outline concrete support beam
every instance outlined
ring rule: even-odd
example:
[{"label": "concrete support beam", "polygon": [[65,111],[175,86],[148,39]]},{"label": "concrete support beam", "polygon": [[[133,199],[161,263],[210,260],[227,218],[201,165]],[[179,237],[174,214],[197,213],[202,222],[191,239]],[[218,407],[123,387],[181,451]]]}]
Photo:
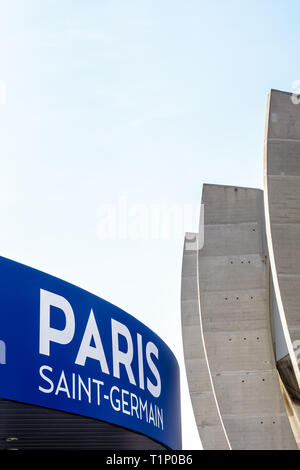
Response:
[{"label": "concrete support beam", "polygon": [[[197,271],[198,253],[197,249],[191,250],[190,240],[194,237],[188,233],[185,240],[183,258],[182,271],[181,305],[182,317],[182,330],[185,360],[186,370],[188,380],[190,395],[200,438],[204,449],[214,450],[230,449],[230,447],[222,421],[215,394],[203,342],[202,331],[200,323],[198,290]],[[194,236],[196,240],[196,234]]]},{"label": "concrete support beam", "polygon": [[[256,189],[211,185],[204,185],[202,199],[204,207],[204,246],[200,251],[192,253],[184,252],[182,279],[182,320],[185,356],[191,395],[197,422],[214,423],[222,433],[223,439],[218,448],[228,448],[228,444],[233,449],[297,449],[296,444],[284,404],[277,373],[271,331],[269,301],[269,265],[265,240],[263,198],[262,192]],[[205,392],[210,399],[210,406],[196,401],[194,397]],[[204,448],[209,448],[204,441],[205,427],[200,427],[199,432]],[[201,380],[195,382],[194,378],[201,376]]]},{"label": "concrete support beam", "polygon": [[265,144],[264,170],[266,226],[268,244],[274,287],[279,313],[291,363],[295,374],[295,382],[298,386],[298,392],[300,400],[300,387],[299,354],[297,358],[294,350],[299,352],[300,340],[300,105],[296,104],[292,94],[275,90],[271,90],[268,99]]}]

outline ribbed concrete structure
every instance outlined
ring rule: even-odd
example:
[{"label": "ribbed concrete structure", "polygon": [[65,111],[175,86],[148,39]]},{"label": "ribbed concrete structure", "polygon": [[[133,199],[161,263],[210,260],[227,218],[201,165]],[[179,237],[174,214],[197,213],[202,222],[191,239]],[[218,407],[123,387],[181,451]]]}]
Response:
[{"label": "ribbed concrete structure", "polygon": [[[202,444],[205,449],[230,449],[230,445],[223,424],[215,394],[205,350],[199,313],[199,298],[197,268],[198,266],[198,251],[195,246],[197,238],[197,234],[187,234],[185,241],[182,268],[182,285],[181,298],[182,320],[182,330],[185,353],[185,362],[191,399],[195,415],[195,418]],[[192,239],[196,241],[191,244]]]},{"label": "ribbed concrete structure", "polygon": [[[265,145],[265,199],[267,236],[274,287],[280,317],[289,355],[280,364],[286,363],[285,369],[289,378],[290,388],[295,398],[300,399],[299,387],[300,383],[299,363],[300,337],[300,104],[298,104],[298,98],[289,93],[271,90],[268,100]],[[293,367],[288,367],[289,362]],[[294,374],[292,378],[292,370]]]},{"label": "ribbed concrete structure", "polygon": [[278,377],[271,332],[269,296],[269,265],[265,239],[263,197],[262,191],[254,189],[212,185],[204,185],[202,200],[204,211],[204,247],[195,253],[184,252],[182,279],[182,317],[184,349],[191,397],[201,440],[205,449],[297,449],[296,443],[286,411]]}]

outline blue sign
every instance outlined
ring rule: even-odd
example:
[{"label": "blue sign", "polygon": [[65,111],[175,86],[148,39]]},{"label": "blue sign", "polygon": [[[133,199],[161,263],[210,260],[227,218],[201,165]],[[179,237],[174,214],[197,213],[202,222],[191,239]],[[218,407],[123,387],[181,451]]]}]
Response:
[{"label": "blue sign", "polygon": [[0,256],[0,397],[91,417],[119,425],[146,435],[173,449],[181,449],[180,395],[179,368],[173,353],[157,335],[136,319],[110,303],[62,280]]}]

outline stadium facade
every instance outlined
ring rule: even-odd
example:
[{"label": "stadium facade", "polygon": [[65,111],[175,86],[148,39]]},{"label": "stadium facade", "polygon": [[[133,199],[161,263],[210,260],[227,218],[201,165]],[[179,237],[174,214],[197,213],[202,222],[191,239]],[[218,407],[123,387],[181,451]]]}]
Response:
[{"label": "stadium facade", "polygon": [[151,330],[132,316],[112,304],[69,283],[29,267],[1,257],[0,268],[0,449],[43,450],[93,450],[108,449],[119,450],[130,449],[138,450],[181,449],[181,426],[179,369],[175,356],[165,343]]},{"label": "stadium facade", "polygon": [[268,96],[264,159],[264,190],[205,184],[203,188],[199,233],[186,234],[183,253],[181,298],[183,343],[188,384],[196,422],[204,449],[297,449],[300,445],[300,373],[299,369],[300,349],[300,107],[298,98],[289,93],[272,90]]}]

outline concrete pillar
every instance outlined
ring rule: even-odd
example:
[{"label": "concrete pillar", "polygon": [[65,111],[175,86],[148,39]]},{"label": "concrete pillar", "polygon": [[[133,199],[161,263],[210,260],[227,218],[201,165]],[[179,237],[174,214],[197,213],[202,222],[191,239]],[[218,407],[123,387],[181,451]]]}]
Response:
[{"label": "concrete pillar", "polygon": [[299,371],[300,347],[300,105],[297,98],[290,93],[275,90],[271,90],[268,100],[265,141],[264,175],[265,195],[266,230],[272,275],[277,304],[288,351],[290,357],[286,357],[285,362],[290,361],[295,377],[293,388],[300,398],[300,375]]},{"label": "concrete pillar", "polygon": [[[208,428],[213,422],[222,432],[224,448],[241,449],[296,449],[297,447],[285,409],[277,372],[271,330],[269,300],[269,265],[265,240],[263,198],[262,191],[255,189],[213,185],[204,185],[202,199],[204,207],[204,247],[194,254],[184,253],[183,268],[182,308],[184,347],[190,390],[197,423],[204,422],[208,425],[198,429],[204,448],[208,448],[204,439]],[[196,395],[202,396],[205,392],[210,399],[210,407],[195,399]],[[193,383],[202,373],[205,377]]]}]

